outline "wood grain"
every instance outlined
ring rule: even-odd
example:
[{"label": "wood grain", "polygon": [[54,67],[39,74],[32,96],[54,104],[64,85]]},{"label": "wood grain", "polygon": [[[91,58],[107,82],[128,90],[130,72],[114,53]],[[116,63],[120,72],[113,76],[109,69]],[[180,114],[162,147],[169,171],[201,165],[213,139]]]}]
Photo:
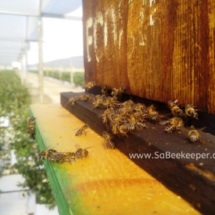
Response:
[{"label": "wood grain", "polygon": [[99,135],[89,128],[86,136],[75,137],[76,130],[85,124],[58,104],[46,105],[40,105],[36,104],[31,106],[32,115],[36,118],[36,139],[39,145],[40,150],[47,148],[52,148],[58,151],[68,151],[73,152],[76,150],[75,145],[79,144],[81,148],[92,147],[89,151],[89,156],[76,162],[72,165],[68,163],[59,164],[46,161],[44,163],[52,190],[58,206],[59,214],[64,215],[70,215],[74,214],[79,215],[83,214],[88,215],[102,214],[106,215],[115,214],[133,214],[140,215],[145,214],[150,215],[152,214],[197,215],[201,214],[187,202],[179,196],[175,194],[168,189],[161,183],[134,163],[127,157],[117,149],[113,150],[105,150],[103,146],[103,138]]},{"label": "wood grain", "polygon": [[154,100],[164,102],[169,100],[178,99],[180,103],[190,103],[195,105],[203,111],[215,114],[215,23],[215,2],[212,0],[206,0],[202,1],[196,0],[156,0],[152,1],[148,0],[83,0],[84,46],[84,57],[86,76],[86,82],[94,80],[98,86],[108,86],[108,88],[118,87],[126,85],[128,89],[127,93]]}]

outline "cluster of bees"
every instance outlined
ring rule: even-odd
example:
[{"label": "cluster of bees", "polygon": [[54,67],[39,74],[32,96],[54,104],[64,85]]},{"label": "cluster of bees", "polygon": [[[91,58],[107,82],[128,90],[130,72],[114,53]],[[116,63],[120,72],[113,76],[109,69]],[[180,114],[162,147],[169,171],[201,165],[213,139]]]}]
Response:
[{"label": "cluster of bees", "polygon": [[[184,126],[183,118],[187,118],[186,117],[198,119],[198,110],[194,106],[189,104],[185,105],[184,110],[177,104],[179,100],[172,101],[168,101],[167,104],[173,116],[171,119],[164,121],[161,120],[162,116],[158,112],[154,106],[154,105],[147,107],[143,104],[139,103],[135,104],[132,100],[121,102],[119,100],[120,97],[126,89],[126,87],[114,88],[112,89],[111,96],[108,96],[107,92],[108,90],[106,86],[101,89],[102,95],[90,96],[92,95],[84,95],[76,97],[72,97],[68,100],[71,105],[75,105],[75,101],[89,101],[92,103],[93,109],[97,108],[101,108],[105,109],[102,117],[102,121],[105,125],[108,131],[103,132],[104,144],[105,148],[116,148],[112,141],[113,137],[112,134],[121,137],[128,137],[128,133],[137,130],[141,130],[147,128],[146,123],[147,121],[153,123],[159,123],[166,126],[164,130],[167,133],[181,132]],[[204,144],[204,140],[200,137],[199,131],[205,129],[204,128],[197,130],[192,126],[190,130],[187,135],[187,140],[192,143],[198,140]],[[95,81],[90,82],[84,87],[87,91],[96,85]],[[84,127],[80,129],[82,131]]]},{"label": "cluster of bees", "polygon": [[72,164],[72,163],[76,162],[77,159],[81,159],[87,157],[89,152],[88,152],[87,148],[83,149],[77,144],[76,145],[77,150],[74,152],[57,152],[56,150],[52,149],[44,150],[40,153],[39,154],[39,160],[44,160],[52,162],[56,162],[60,164],[65,163],[63,162],[68,162]]},{"label": "cluster of bees", "polygon": [[[185,105],[184,112],[177,104],[178,100],[174,100],[176,101],[168,101],[167,105],[171,111],[171,112],[174,117],[169,120],[169,121],[160,123],[165,125],[167,122],[168,126],[164,130],[168,133],[180,130],[184,127],[184,124],[182,118],[185,117],[194,118],[198,120],[198,112],[197,114],[198,109],[196,109],[193,105],[187,104]],[[193,125],[192,127],[191,125],[191,129],[193,129],[189,131],[187,135],[187,139],[192,143],[197,141],[198,140],[202,143],[204,143],[204,141],[202,137],[200,136],[199,131],[201,131],[205,129],[206,127],[196,130]]]},{"label": "cluster of bees", "polygon": [[[147,107],[143,104],[139,103],[135,103],[131,100],[121,102],[120,98],[126,89],[126,87],[114,88],[112,89],[111,96],[108,96],[108,90],[106,86],[101,89],[102,95],[98,95],[94,96],[90,95],[83,95],[76,97],[70,97],[68,103],[73,106],[78,101],[88,101],[92,103],[93,109],[99,108],[101,109],[105,109],[102,116],[102,121],[108,131],[104,131],[102,135],[104,139],[103,145],[106,149],[110,148],[112,149],[116,147],[113,141],[113,136],[116,135],[119,137],[128,137],[128,133],[148,128],[147,127],[145,122],[158,123],[165,126],[165,133],[172,133],[183,130],[184,124],[183,118],[186,117],[198,119],[198,111],[194,106],[189,104],[185,105],[184,110],[178,105],[178,101],[168,101],[167,104],[173,116],[171,119],[165,121],[161,121],[162,116],[155,109],[153,105]],[[83,149],[78,145],[76,145],[76,152],[58,152],[53,149],[47,149],[39,153],[39,160],[46,160],[52,162],[62,163],[66,162],[73,163],[77,160],[87,157],[88,153],[87,148]],[[188,131],[187,138],[191,143],[198,141],[205,143],[198,132],[206,128],[204,128],[197,130],[191,125],[192,130]],[[32,138],[35,138],[35,117],[29,117],[27,124],[27,133],[29,133]],[[86,124],[75,133],[75,136],[86,135],[86,129],[90,126]],[[95,82],[90,82],[84,87],[87,91],[96,85]]]},{"label": "cluster of bees", "polygon": [[[76,145],[76,149],[78,149],[74,152],[57,152],[56,150],[52,149],[46,149],[41,152],[38,156],[39,160],[46,160],[52,162],[56,162],[60,164],[65,162],[74,163],[77,159],[81,159],[87,157],[88,153],[89,153],[87,149],[90,148],[90,147],[83,149],[77,144]],[[31,137],[31,138],[35,139],[35,122],[36,118],[32,117],[29,117],[27,120],[27,133],[29,133]],[[87,124],[77,131],[75,135],[78,136],[84,134],[86,135],[86,131],[85,130],[89,127]]]}]

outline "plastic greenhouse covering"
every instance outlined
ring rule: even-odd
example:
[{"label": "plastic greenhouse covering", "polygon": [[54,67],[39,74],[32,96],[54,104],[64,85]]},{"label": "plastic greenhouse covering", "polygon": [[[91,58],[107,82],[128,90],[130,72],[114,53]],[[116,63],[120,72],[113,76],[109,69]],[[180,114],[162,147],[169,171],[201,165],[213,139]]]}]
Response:
[{"label": "plastic greenhouse covering", "polygon": [[22,54],[28,49],[28,42],[34,41],[38,41],[38,37],[37,30],[38,20],[42,17],[63,18],[68,19],[81,20],[81,17],[73,17],[68,14],[75,10],[82,5],[82,0],[15,0],[0,0],[0,64],[7,65],[11,65],[12,61],[17,61]]}]

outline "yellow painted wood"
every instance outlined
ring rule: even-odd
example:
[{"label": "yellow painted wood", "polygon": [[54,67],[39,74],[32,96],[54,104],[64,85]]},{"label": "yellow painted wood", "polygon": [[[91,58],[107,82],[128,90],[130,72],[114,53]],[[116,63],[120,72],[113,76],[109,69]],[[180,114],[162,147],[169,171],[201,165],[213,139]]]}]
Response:
[{"label": "yellow painted wood", "polygon": [[[90,129],[87,129],[87,135],[78,137],[75,134],[76,130],[85,124],[58,104],[50,105],[32,105],[31,110],[36,120],[38,131],[41,135],[46,147],[51,147],[59,151],[76,151],[75,144],[79,144],[83,148],[93,146],[89,150],[89,157],[82,160],[78,161],[72,165],[68,163],[61,164],[53,163],[51,166],[55,173],[52,177],[56,177],[62,192],[64,200],[67,204],[70,214],[88,214],[93,215],[102,214],[113,215],[130,214],[141,215],[143,214],[182,215],[186,214],[193,215],[201,214],[188,203],[180,197],[173,193],[165,187],[158,181],[142,169],[135,164],[126,156],[116,149],[112,150],[105,150],[102,145],[103,141],[102,137]],[[53,179],[49,178],[50,182]]]}]

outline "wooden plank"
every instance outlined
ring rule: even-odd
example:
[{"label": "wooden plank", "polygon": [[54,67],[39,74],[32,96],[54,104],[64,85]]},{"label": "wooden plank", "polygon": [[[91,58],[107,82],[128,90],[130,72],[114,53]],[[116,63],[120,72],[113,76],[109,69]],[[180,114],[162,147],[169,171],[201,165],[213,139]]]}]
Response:
[{"label": "wooden plank", "polygon": [[86,75],[86,82],[95,80],[99,87],[106,85],[110,88],[118,87],[126,85],[128,89],[127,93],[154,100],[165,102],[169,100],[178,99],[180,103],[192,103],[204,111],[215,114],[215,90],[214,86],[215,68],[214,60],[215,54],[215,28],[214,23],[215,9],[214,0],[209,0],[201,1],[195,0],[191,1],[185,0],[157,0],[153,1],[149,0],[122,0],[118,1],[110,0],[83,0],[84,22],[84,60]]},{"label": "wooden plank", "polygon": [[79,144],[82,148],[93,146],[89,151],[89,156],[85,159],[78,161],[72,165],[68,163],[61,164],[51,163],[44,161],[45,166],[54,195],[58,205],[59,213],[63,215],[72,214],[86,214],[84,215],[104,214],[170,214],[180,215],[184,214],[194,215],[201,214],[193,208],[184,200],[179,196],[173,193],[164,186],[161,183],[139,167],[118,150],[105,150],[102,144],[104,139],[89,128],[86,136],[75,137],[76,128],[79,128],[85,124],[58,104],[53,105],[31,105],[31,111],[36,120],[36,137],[41,149],[51,147],[59,151],[75,151],[75,144]]},{"label": "wooden plank", "polygon": [[[178,154],[176,153],[201,154],[209,153],[211,157],[199,159],[187,158],[186,157],[178,159],[152,159],[154,158],[146,159],[135,159],[132,161],[158,179],[169,188],[180,195],[195,206],[202,212],[206,214],[213,214],[214,209],[214,200],[213,198],[215,190],[214,184],[215,178],[214,160],[211,155],[215,154],[215,149],[214,145],[215,141],[214,136],[200,131],[200,134],[207,144],[203,144],[199,142],[194,144],[190,144],[185,140],[188,132],[185,128],[181,134],[168,134],[164,133],[164,127],[160,125],[156,125],[148,123],[147,125],[147,129],[130,133],[129,138],[123,139],[114,138],[114,142],[116,143],[118,149],[125,154],[129,158],[130,153],[147,153],[152,155],[165,153]],[[103,124],[101,118],[104,110],[99,109],[95,110],[92,109],[92,103],[76,101],[75,105],[71,106],[68,103],[69,98],[81,95],[84,93],[73,93],[69,92],[67,93],[61,93],[61,104],[71,112],[86,123],[90,125],[90,127],[100,134],[107,129]],[[199,209],[197,205],[202,205]]]}]

